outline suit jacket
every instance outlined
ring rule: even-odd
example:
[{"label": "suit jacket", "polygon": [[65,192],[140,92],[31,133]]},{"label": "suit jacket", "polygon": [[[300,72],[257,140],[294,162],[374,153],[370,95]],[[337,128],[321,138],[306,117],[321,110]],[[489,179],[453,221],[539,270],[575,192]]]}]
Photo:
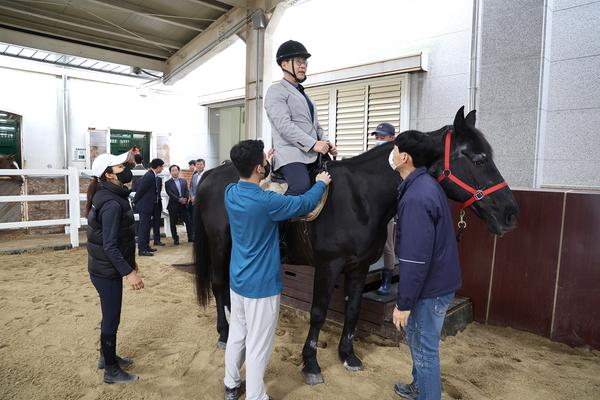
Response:
[{"label": "suit jacket", "polygon": [[317,120],[317,111],[315,103],[309,97],[314,109],[314,119],[311,115],[309,107],[305,98],[295,86],[284,79],[279,82],[273,84],[267,91],[264,102],[266,112],[272,127],[272,138],[275,151],[273,158],[273,166],[274,170],[293,162],[308,164],[315,161],[318,153],[311,150],[317,140],[328,140]]},{"label": "suit jacket", "polygon": [[200,173],[201,172],[195,171],[197,172],[194,172],[191,178],[190,189],[190,195],[195,197],[198,186],[198,185],[204,172],[204,171]]},{"label": "suit jacket", "polygon": [[136,182],[136,192],[133,201],[139,213],[152,213],[158,196],[158,202],[162,207],[162,202],[160,199],[160,194],[162,187],[162,178],[156,177],[153,171],[149,170],[140,180]]},{"label": "suit jacket", "polygon": [[[132,191],[136,191],[136,183],[143,177],[141,176],[133,176],[132,181]],[[140,164],[141,165],[137,165],[132,169],[135,170],[146,170],[147,168]]]},{"label": "suit jacket", "polygon": [[181,189],[181,196],[179,193],[174,179],[170,179],[165,182],[165,188],[166,192],[169,197],[169,201],[167,207],[168,211],[175,211],[181,206],[185,206],[178,202],[181,197],[188,199],[189,197],[189,192],[187,186],[187,182],[184,178],[179,178]]}]

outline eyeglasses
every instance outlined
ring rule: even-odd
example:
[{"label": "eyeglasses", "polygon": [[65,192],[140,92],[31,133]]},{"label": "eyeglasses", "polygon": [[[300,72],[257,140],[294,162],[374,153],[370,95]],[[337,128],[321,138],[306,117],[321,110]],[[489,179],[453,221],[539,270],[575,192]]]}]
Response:
[{"label": "eyeglasses", "polygon": [[300,66],[308,66],[308,60],[304,59],[296,58],[294,60],[295,65]]}]

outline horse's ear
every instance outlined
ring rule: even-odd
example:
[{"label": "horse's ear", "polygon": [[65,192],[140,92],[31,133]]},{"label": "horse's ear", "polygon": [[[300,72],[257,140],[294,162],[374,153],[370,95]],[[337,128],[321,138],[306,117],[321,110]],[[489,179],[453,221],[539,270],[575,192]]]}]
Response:
[{"label": "horse's ear", "polygon": [[462,106],[457,112],[453,124],[456,130],[459,130],[465,126],[464,110],[464,106]]},{"label": "horse's ear", "polygon": [[473,111],[469,112],[465,118],[465,122],[467,126],[474,128],[475,127],[476,119],[476,110],[471,110]]}]

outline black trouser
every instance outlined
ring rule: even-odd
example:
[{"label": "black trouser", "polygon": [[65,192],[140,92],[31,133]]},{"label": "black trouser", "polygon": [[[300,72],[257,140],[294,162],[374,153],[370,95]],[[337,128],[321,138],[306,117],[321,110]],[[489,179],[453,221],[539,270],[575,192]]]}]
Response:
[{"label": "black trouser", "polygon": [[151,213],[139,213],[138,242],[138,251],[148,251],[150,247],[149,245],[151,224],[154,232],[154,242],[160,242],[160,231],[161,211],[162,211],[160,203],[156,203]]},{"label": "black trouser", "polygon": [[122,279],[108,279],[95,276],[90,276],[91,280],[99,295],[102,314],[101,333],[110,335],[116,334],[120,322],[123,288]]},{"label": "black trouser", "polygon": [[170,224],[171,234],[174,239],[179,239],[176,225],[178,216],[181,216],[184,222],[186,229],[188,239],[190,242],[193,238],[193,232],[190,217],[186,205],[179,205],[175,208],[168,209],[170,220]]},{"label": "black trouser", "polygon": [[89,275],[91,280],[99,295],[102,314],[100,342],[101,350],[104,357],[106,366],[111,366],[117,364],[116,351],[116,335],[120,321],[123,288],[122,279],[108,279]]},{"label": "black trouser", "polygon": [[296,162],[285,165],[279,169],[285,178],[288,185],[288,188],[285,194],[288,195],[299,195],[303,194],[310,189],[311,185],[307,165],[299,162]]}]

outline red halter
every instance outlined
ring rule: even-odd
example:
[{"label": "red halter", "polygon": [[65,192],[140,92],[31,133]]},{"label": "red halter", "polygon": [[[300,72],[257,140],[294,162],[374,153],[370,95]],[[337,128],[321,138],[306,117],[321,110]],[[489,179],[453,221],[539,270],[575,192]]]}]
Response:
[{"label": "red halter", "polygon": [[460,208],[463,209],[491,194],[509,185],[504,181],[485,190],[477,190],[465,183],[456,176],[452,174],[450,167],[450,159],[451,141],[452,129],[449,128],[446,133],[445,140],[444,169],[438,179],[440,183],[447,178],[465,190],[472,194],[471,198],[462,204]]}]

